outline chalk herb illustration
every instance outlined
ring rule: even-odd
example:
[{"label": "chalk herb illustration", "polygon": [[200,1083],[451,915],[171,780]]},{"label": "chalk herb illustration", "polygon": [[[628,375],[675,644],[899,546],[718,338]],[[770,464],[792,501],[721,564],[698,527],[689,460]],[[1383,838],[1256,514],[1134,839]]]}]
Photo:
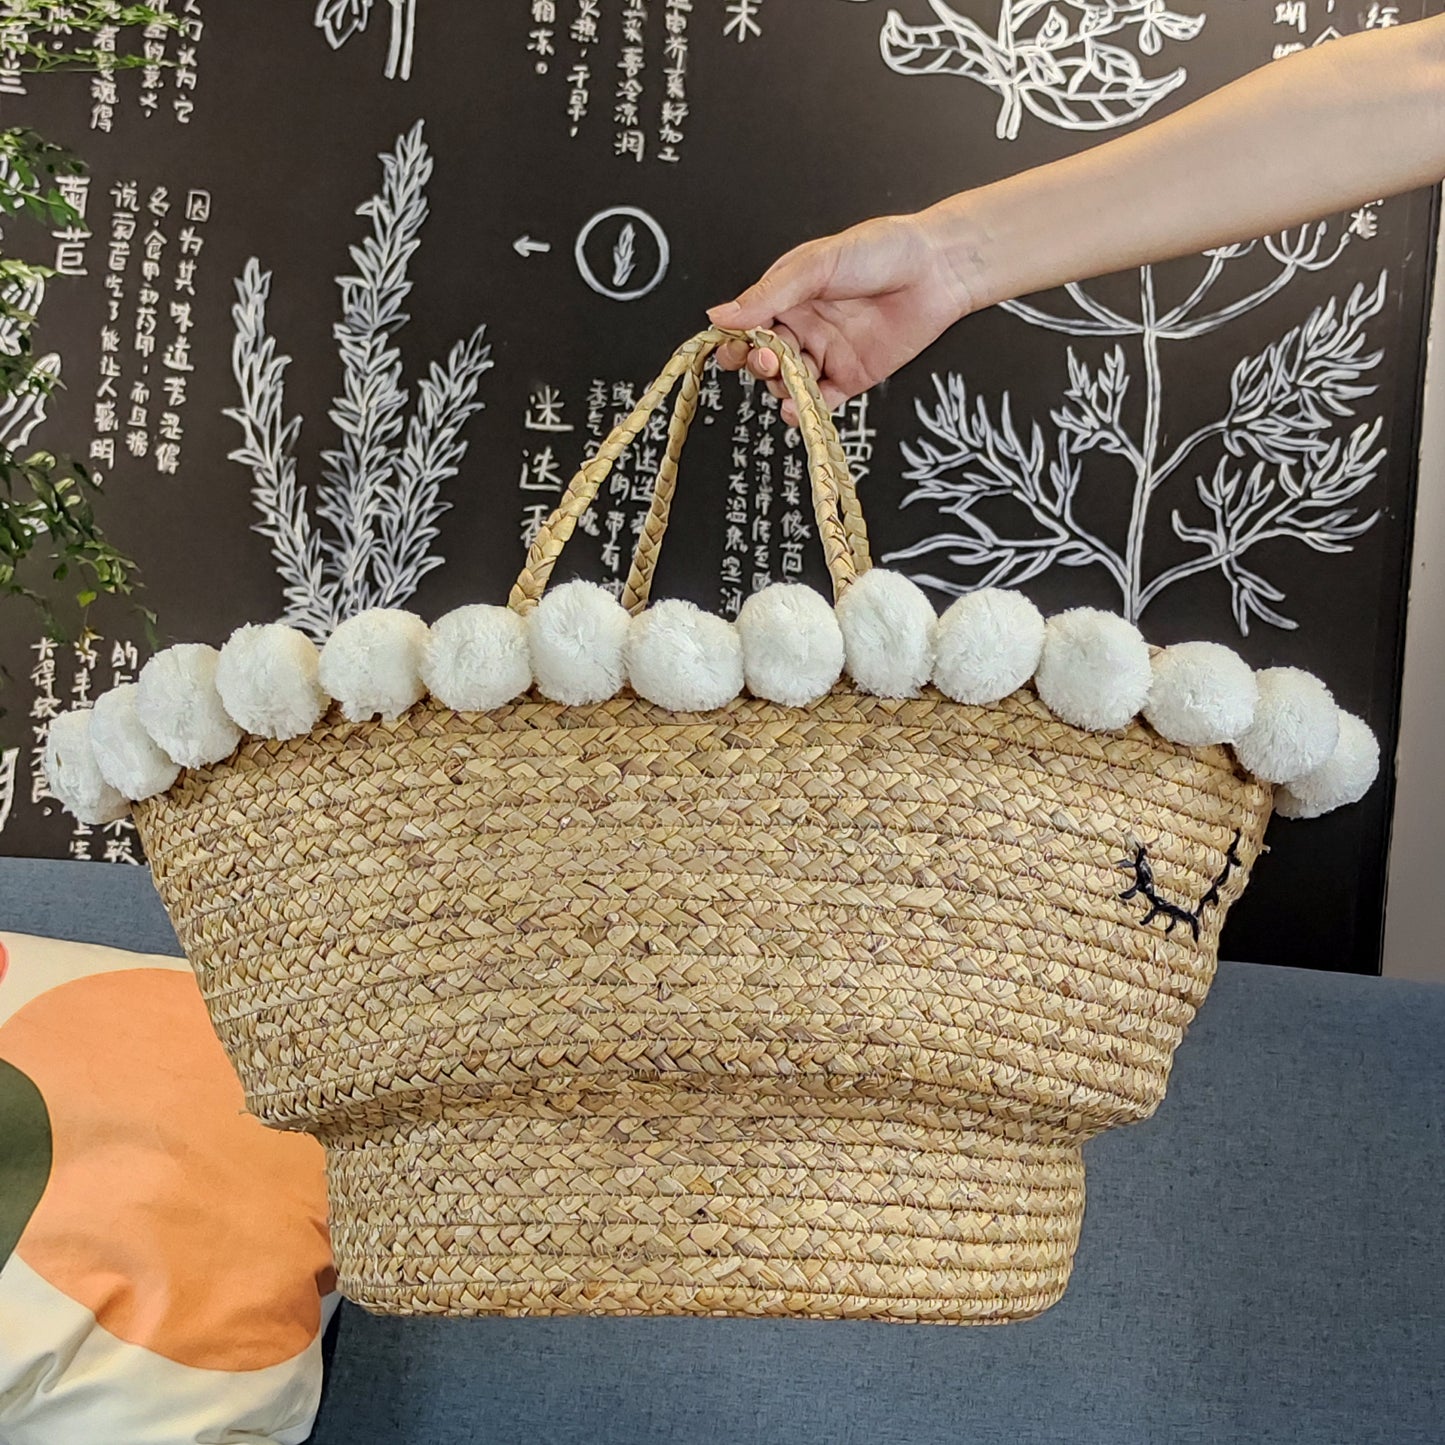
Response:
[{"label": "chalk herb illustration", "polygon": [[635,267],[635,251],[636,229],[634,222],[627,221],[622,228],[613,250],[613,266],[612,283],[614,288],[620,291],[625,289]]},{"label": "chalk herb illustration", "polygon": [[[934,397],[915,403],[922,434],[902,445],[906,479],[914,485],[903,505],[932,504],[948,527],[892,554],[922,584],[954,596],[979,586],[1019,586],[1054,566],[1103,568],[1117,586],[1123,614],[1135,622],[1163,592],[1190,579],[1217,572],[1228,585],[1235,624],[1247,636],[1253,620],[1289,630],[1298,624],[1279,609],[1286,595],[1248,559],[1262,543],[1297,542],[1321,554],[1347,553],[1380,516],[1361,504],[1384,459],[1381,417],[1356,418],[1357,404],[1376,390],[1365,378],[1383,354],[1368,348],[1367,325],[1386,305],[1386,275],[1313,309],[1302,323],[1234,366],[1220,415],[1170,448],[1163,432],[1164,347],[1216,332],[1282,290],[1297,275],[1330,267],[1350,238],[1329,242],[1326,223],[1206,253],[1204,275],[1185,300],[1162,308],[1153,267],[1140,268],[1138,313],[1116,311],[1076,284],[1064,289],[1078,314],[1054,316],[1027,302],[1010,302],[1006,308],[1029,324],[1078,337],[1117,339],[1095,364],[1069,346],[1063,403],[1049,413],[1053,428],[1017,418],[1008,391],[995,410],[956,373],[933,377]],[[1211,293],[1230,264],[1261,247],[1277,268],[1266,284],[1230,303],[1206,310]],[[1127,486],[1130,503],[1126,535],[1108,540],[1088,518],[1099,511],[1080,502],[1090,456],[1088,487]],[[1147,565],[1153,518],[1166,488],[1179,500],[1169,514],[1176,560],[1181,542],[1192,554],[1151,571]],[[1142,366],[1141,400],[1127,407],[1138,364]],[[1181,484],[1193,476],[1193,501]]]},{"label": "chalk herb illustration", "polygon": [[3,833],[12,813],[16,788],[17,766],[20,751],[18,747],[14,746],[0,751],[0,833]]},{"label": "chalk herb illustration", "polygon": [[[653,292],[665,278],[670,260],[670,244],[666,233],[652,215],[637,207],[620,204],[594,214],[579,230],[573,249],[578,272],[588,287],[598,294],[616,301],[634,301]],[[513,245],[521,253],[523,240],[533,249],[538,245],[524,237]],[[651,271],[646,271],[646,257],[649,247],[654,255]],[[610,250],[603,251],[607,236],[613,237]],[[644,272],[637,272],[641,255]]]},{"label": "chalk herb illustration", "polygon": [[1146,75],[1139,54],[1151,59],[1161,54],[1165,41],[1188,42],[1200,34],[1205,17],[1175,12],[1160,0],[1002,0],[994,33],[942,0],[927,0],[935,18],[932,23],[909,23],[896,9],[889,12],[879,37],[882,55],[889,68],[902,75],[946,74],[966,79],[991,89],[1002,101],[996,128],[999,139],[1017,139],[1025,113],[1053,126],[1080,131],[1106,130],[1133,123],[1185,82],[1187,72],[1181,67],[1153,77]]},{"label": "chalk herb illustration", "polygon": [[252,257],[235,286],[233,364],[241,404],[225,413],[241,425],[244,443],[229,455],[252,470],[259,532],[270,541],[286,601],[284,620],[323,640],[341,620],[364,608],[399,606],[412,596],[421,579],[444,560],[433,549],[440,517],[449,505],[441,496],[442,485],[457,473],[466,453],[465,424],[483,405],[476,397],[481,377],[493,365],[480,325],[421,380],[410,416],[396,334],[410,318],[401,308],[412,287],[407,270],[419,247],[433,165],[420,121],[383,160],[382,190],[357,209],[372,221],[372,233],[350,252],[356,273],[338,278],[343,316],[334,329],[343,371],[343,387],[329,414],[340,435],[340,446],[322,454],[322,479],[314,491],[298,478],[296,447],[303,419],[284,415],[284,373],[292,358],[280,353],[265,324],[272,276]]},{"label": "chalk herb illustration", "polygon": [[45,278],[37,268],[28,268],[23,272],[0,279],[0,356],[25,360],[28,374],[20,385],[0,389],[0,451],[15,455],[27,444],[34,429],[44,421],[50,397],[60,377],[61,358],[53,352],[36,357],[27,356],[29,329],[37,315],[45,295]]},{"label": "chalk herb illustration", "polygon": [[[339,49],[354,36],[367,30],[377,0],[318,0],[314,20],[333,50]],[[384,0],[390,14],[390,36],[385,74],[387,78],[407,80],[411,78],[416,22],[416,0]]]}]

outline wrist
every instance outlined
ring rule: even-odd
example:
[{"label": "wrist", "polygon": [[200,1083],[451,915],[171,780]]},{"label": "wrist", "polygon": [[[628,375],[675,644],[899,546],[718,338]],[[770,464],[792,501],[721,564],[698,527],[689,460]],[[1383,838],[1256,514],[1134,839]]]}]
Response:
[{"label": "wrist", "polygon": [[948,198],[922,210],[914,217],[955,313],[951,318],[953,322],[1010,298],[1000,275],[993,232],[985,220],[978,202],[980,191],[970,191]]}]

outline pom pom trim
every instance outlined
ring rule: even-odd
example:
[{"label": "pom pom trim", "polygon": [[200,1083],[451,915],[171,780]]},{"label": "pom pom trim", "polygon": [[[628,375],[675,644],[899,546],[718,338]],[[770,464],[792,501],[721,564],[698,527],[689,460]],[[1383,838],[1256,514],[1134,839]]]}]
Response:
[{"label": "pom pom trim", "polygon": [[[468,659],[469,685],[463,697],[507,696],[508,701],[496,705],[505,707],[518,698],[534,693],[546,695],[546,690],[535,680],[530,688],[522,686],[524,677],[529,671],[534,675],[543,669],[530,668],[516,653],[526,636],[519,628],[515,637],[498,630],[494,634],[478,633],[477,646],[483,649],[490,642],[500,647],[506,642],[506,655],[499,651],[496,660],[488,659],[483,652]],[[1059,690],[1056,685],[1040,689],[1039,674],[1050,666],[1050,647],[1045,645],[1034,668],[1034,675],[1022,684],[1047,694],[1046,705],[1052,697],[1066,713],[1074,714],[1063,719],[1091,731],[1115,731],[1141,719],[1147,720],[1150,709],[1147,694],[1128,698],[1129,717],[1122,717],[1123,708],[1080,708],[1066,687],[1064,700],[1059,699]],[[1008,654],[1010,659],[1016,659],[1020,652],[1027,654],[1038,652],[1039,640],[1035,635],[1040,618],[1030,604],[1026,604],[1021,594],[1011,593],[1006,597],[1017,598],[1020,605],[990,610],[987,615],[987,623],[993,630],[993,637],[1002,654]],[[742,676],[744,659],[755,645],[738,627],[737,623],[716,619],[722,626],[708,626],[697,629],[697,638],[714,638],[721,650],[718,657],[710,660],[716,664],[720,674]],[[1320,804],[1334,799],[1316,795],[1324,791],[1316,786],[1312,792],[1310,786],[1314,778],[1304,779],[1289,779],[1277,783],[1280,811],[1286,816],[1313,817],[1326,810]],[[938,623],[935,619],[928,636],[920,645],[933,660],[933,674],[922,685],[948,695],[939,685],[938,675],[951,664],[957,668],[956,658],[960,647],[967,643],[955,638],[953,649],[943,648],[941,656],[937,648]],[[831,659],[823,671],[836,678],[843,670],[842,647],[844,629],[840,628],[838,636],[829,644],[837,650],[837,671],[833,669]],[[617,675],[617,684],[612,690],[612,696],[628,684],[625,680],[625,667],[613,665],[604,661],[602,671]],[[781,706],[805,706],[808,701],[824,695],[814,686],[809,688],[807,698],[800,695],[797,702],[774,699]],[[1129,625],[1121,619],[1101,614],[1106,631],[1111,628],[1122,637]],[[1293,781],[1301,783],[1301,791],[1309,794],[1310,807],[1303,806],[1288,789]],[[496,685],[489,689],[485,681],[485,668],[493,661],[498,673]],[[983,666],[979,659],[985,658],[982,641],[969,656],[975,668]],[[1356,800],[1353,795],[1358,789],[1340,790],[1342,802],[1334,804],[1339,807]],[[1008,630],[1011,618],[1016,620],[1017,627],[1029,630],[1029,636],[1013,636]],[[770,615],[769,626],[774,625],[777,618],[789,616],[789,608],[781,607]],[[435,654],[429,648],[423,673],[430,674],[435,663]],[[700,699],[713,707],[726,707],[732,699],[721,701],[705,696]],[[323,713],[335,700],[331,693],[321,690]],[[619,641],[623,644],[640,636],[635,620],[629,635]],[[1077,619],[1086,616],[1081,612],[1060,615],[1066,619]],[[1017,669],[1017,662],[1011,660],[999,668],[1005,674],[1010,666]],[[760,695],[748,688],[744,680],[738,692]],[[731,687],[730,680],[727,687],[712,689],[719,697]],[[245,735],[248,729],[238,719],[232,719]],[[1357,730],[1364,727],[1357,718],[1350,721]],[[924,621],[920,618],[904,618],[905,624]],[[779,588],[788,587],[796,591],[796,584],[774,584]],[[1149,649],[1156,659],[1162,654],[1162,649]],[[990,706],[990,703],[975,704],[959,703],[960,706]],[[493,609],[479,609],[476,615],[480,617]],[[678,603],[660,604],[678,610]],[[821,633],[809,638],[815,646]],[[588,587],[590,592],[590,584],[571,584],[572,587]],[[446,645],[454,649],[457,644],[454,638]],[[588,666],[588,660],[581,656],[580,661],[584,667]],[[448,690],[455,699],[459,693],[453,688]],[[813,618],[809,625],[816,628],[817,619]],[[437,698],[445,706],[451,706],[445,699]],[[966,614],[955,612],[953,617],[960,618]],[[619,658],[613,662],[620,661],[623,648],[619,646]],[[826,600],[820,598],[823,607],[827,608]],[[454,621],[459,614],[448,614]],[[776,637],[770,640],[775,644],[781,640]],[[858,687],[857,681],[845,685]],[[1050,622],[1051,629],[1058,619]],[[599,595],[604,590],[597,587]]]}]

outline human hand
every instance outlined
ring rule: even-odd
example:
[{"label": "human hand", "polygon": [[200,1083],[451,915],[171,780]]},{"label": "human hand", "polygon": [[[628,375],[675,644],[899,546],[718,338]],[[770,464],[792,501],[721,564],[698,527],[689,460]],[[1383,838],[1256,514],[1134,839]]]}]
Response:
[{"label": "human hand", "polygon": [[[877,383],[906,363],[973,308],[970,291],[941,227],[927,213],[871,219],[833,236],[811,241],[785,254],[753,285],[732,301],[707,312],[714,325],[732,329],[769,328],[793,346],[818,381],[824,401],[833,409]],[[797,412],[779,377],[779,363],[773,352],[736,341],[718,348],[718,362],[727,371],[746,367],[783,401],[782,414],[788,425],[797,425]]]}]

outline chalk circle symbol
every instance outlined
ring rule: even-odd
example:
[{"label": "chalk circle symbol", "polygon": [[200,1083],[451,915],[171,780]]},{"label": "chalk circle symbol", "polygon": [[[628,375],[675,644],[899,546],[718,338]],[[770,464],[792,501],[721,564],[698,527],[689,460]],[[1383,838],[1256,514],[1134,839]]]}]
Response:
[{"label": "chalk circle symbol", "polygon": [[[670,262],[670,246],[666,233],[653,217],[639,208],[630,206],[616,206],[597,213],[582,228],[575,243],[574,256],[580,274],[588,286],[598,294],[616,301],[629,301],[641,298],[656,289],[665,277]],[[635,220],[652,236],[657,252],[657,260],[653,273],[643,285],[624,290],[601,280],[594,270],[587,254],[588,243],[599,228],[608,222],[616,219]]]}]

